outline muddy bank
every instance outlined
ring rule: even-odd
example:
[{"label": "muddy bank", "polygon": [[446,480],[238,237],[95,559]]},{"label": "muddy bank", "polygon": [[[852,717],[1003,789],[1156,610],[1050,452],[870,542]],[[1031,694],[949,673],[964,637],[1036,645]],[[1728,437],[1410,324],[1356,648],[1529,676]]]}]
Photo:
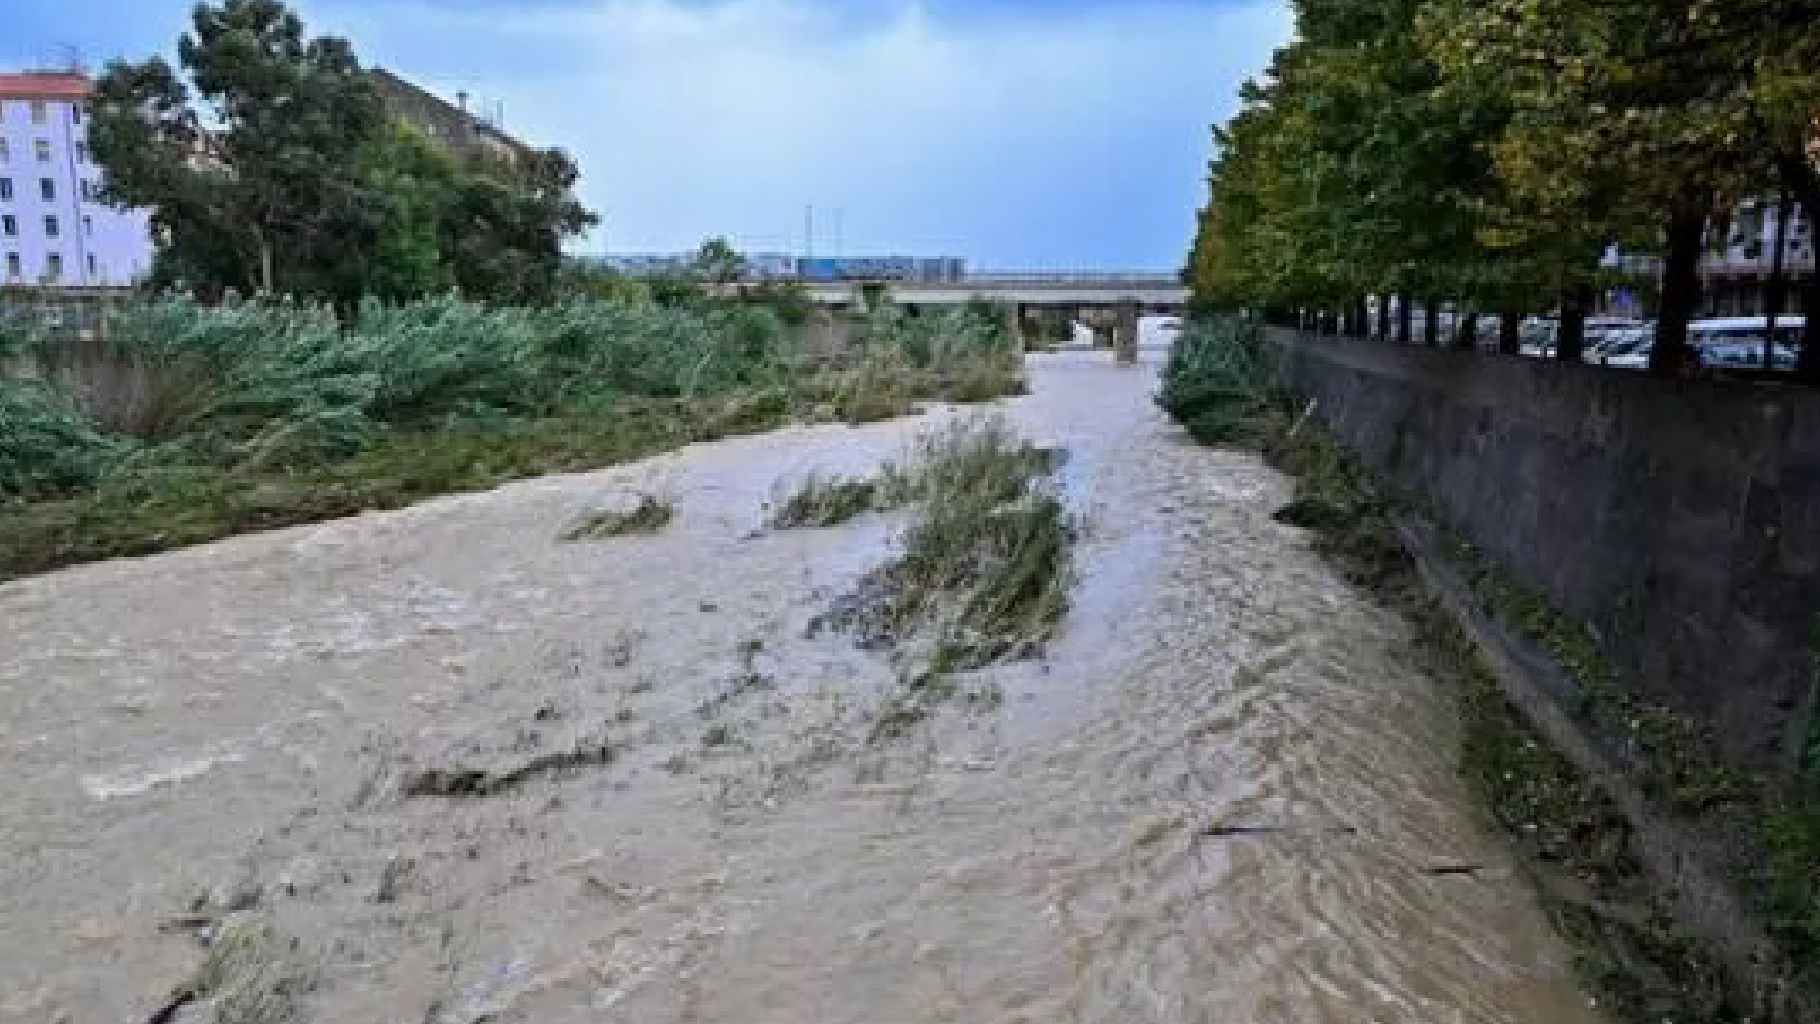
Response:
[{"label": "muddy bank", "polygon": [[[198,974],[211,942],[254,921],[275,936],[273,1012],[308,1021],[1535,1021],[1596,1020],[1533,896],[1458,773],[1450,699],[1411,655],[1411,627],[1336,577],[1299,530],[1272,522],[1288,484],[1252,457],[1193,448],[1151,406],[1155,366],[1119,371],[1100,353],[1034,359],[1031,394],[1002,406],[1034,443],[1066,450],[1061,488],[1083,525],[1072,605],[1045,657],[964,675],[933,717],[878,731],[903,682],[887,656],[808,625],[888,557],[904,513],[867,514],[825,531],[764,528],[777,480],[812,472],[866,475],[934,422],[971,413],[937,408],[917,422],[805,428],[709,444],[606,473],[532,481],[397,512],[235,540],[149,559],[99,564],[0,587],[0,751],[10,778],[0,797],[0,1020],[144,1020]],[[659,532],[562,543],[558,535],[606,493],[658,494],[674,512]]]}]

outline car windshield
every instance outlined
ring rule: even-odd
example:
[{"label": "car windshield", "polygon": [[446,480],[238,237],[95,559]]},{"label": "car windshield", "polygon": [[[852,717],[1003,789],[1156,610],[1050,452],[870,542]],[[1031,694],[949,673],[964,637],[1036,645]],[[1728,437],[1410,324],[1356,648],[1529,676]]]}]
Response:
[{"label": "car windshield", "polygon": [[1626,355],[1645,350],[1650,346],[1651,339],[1648,330],[1632,329],[1616,335],[1606,344],[1604,351],[1609,355]]}]

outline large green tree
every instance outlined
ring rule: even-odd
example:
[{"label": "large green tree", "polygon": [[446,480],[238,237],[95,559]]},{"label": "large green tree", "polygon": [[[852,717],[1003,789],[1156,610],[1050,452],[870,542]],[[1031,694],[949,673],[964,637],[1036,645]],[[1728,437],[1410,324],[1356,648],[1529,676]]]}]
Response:
[{"label": "large green tree", "polygon": [[308,38],[301,21],[278,0],[226,0],[196,6],[177,48],[182,74],[161,58],[110,64],[97,83],[89,132],[96,159],[106,169],[106,197],[116,204],[151,208],[158,247],[153,283],[317,296],[348,304],[367,294],[398,298],[455,287],[472,297],[518,301],[546,298],[556,286],[563,241],[596,221],[573,197],[578,170],[561,150],[529,150],[510,162],[451,152],[388,117],[349,45],[339,38]]},{"label": "large green tree", "polygon": [[1747,197],[1778,191],[1778,180],[1803,201],[1820,200],[1820,183],[1807,152],[1814,112],[1820,108],[1814,69],[1820,37],[1820,3],[1808,0],[1433,0],[1425,25],[1426,37],[1451,77],[1488,83],[1508,97],[1514,115],[1493,148],[1502,184],[1527,212],[1522,228],[1557,235],[1589,222],[1602,224],[1613,240],[1646,245],[1663,256],[1658,334],[1652,365],[1667,372],[1681,362],[1699,288],[1698,269],[1709,219]]},{"label": "large green tree", "polygon": [[385,115],[346,41],[330,37],[306,38],[300,19],[276,0],[228,0],[219,6],[197,5],[177,51],[188,82],[160,57],[140,63],[112,62],[97,83],[88,135],[95,157],[106,169],[105,196],[120,204],[151,207],[169,267],[167,276],[206,273],[215,283],[278,292],[301,286],[340,251],[341,232],[367,205],[357,156],[384,124]]}]

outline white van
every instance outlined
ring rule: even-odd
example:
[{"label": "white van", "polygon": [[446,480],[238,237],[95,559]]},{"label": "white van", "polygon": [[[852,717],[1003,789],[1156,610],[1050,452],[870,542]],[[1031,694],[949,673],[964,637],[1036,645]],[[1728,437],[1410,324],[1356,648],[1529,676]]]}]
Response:
[{"label": "white van", "polygon": [[[1716,367],[1743,368],[1763,368],[1765,342],[1768,331],[1767,316],[1706,319],[1690,323],[1687,341],[1700,353],[1703,364]],[[1779,316],[1777,320],[1771,367],[1777,370],[1793,370],[1796,365],[1798,352],[1805,334],[1805,316]]]}]

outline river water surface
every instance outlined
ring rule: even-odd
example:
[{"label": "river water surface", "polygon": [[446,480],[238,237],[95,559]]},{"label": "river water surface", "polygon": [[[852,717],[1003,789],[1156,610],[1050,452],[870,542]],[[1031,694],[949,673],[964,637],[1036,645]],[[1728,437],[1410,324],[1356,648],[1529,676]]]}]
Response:
[{"label": "river water surface", "polygon": [[[1457,741],[1447,694],[1418,668],[1408,625],[1335,577],[1299,531],[1271,522],[1287,483],[1251,456],[1192,447],[1153,407],[1156,352],[1137,370],[1085,352],[1032,358],[1033,393],[1001,408],[1034,441],[1068,448],[1065,487],[1086,522],[1074,608],[1046,657],[970,677],[933,720],[880,731],[881,710],[899,684],[886,660],[809,624],[886,553],[902,518],[877,515],[831,530],[766,532],[764,508],[779,480],[814,471],[868,472],[956,409],[864,428],[804,427],[694,447],[652,461],[154,557],[89,566],[0,587],[0,1021],[146,1021],[195,968],[221,916],[270,923],[292,1019],[327,1022],[831,1022],[1580,1022],[1597,1020],[1523,877],[1455,769]],[[555,539],[574,514],[627,487],[665,494],[678,516],[660,535],[566,544]],[[467,796],[411,795],[423,779],[511,780]],[[1481,865],[1475,875],[1432,875],[1445,865]]]}]

